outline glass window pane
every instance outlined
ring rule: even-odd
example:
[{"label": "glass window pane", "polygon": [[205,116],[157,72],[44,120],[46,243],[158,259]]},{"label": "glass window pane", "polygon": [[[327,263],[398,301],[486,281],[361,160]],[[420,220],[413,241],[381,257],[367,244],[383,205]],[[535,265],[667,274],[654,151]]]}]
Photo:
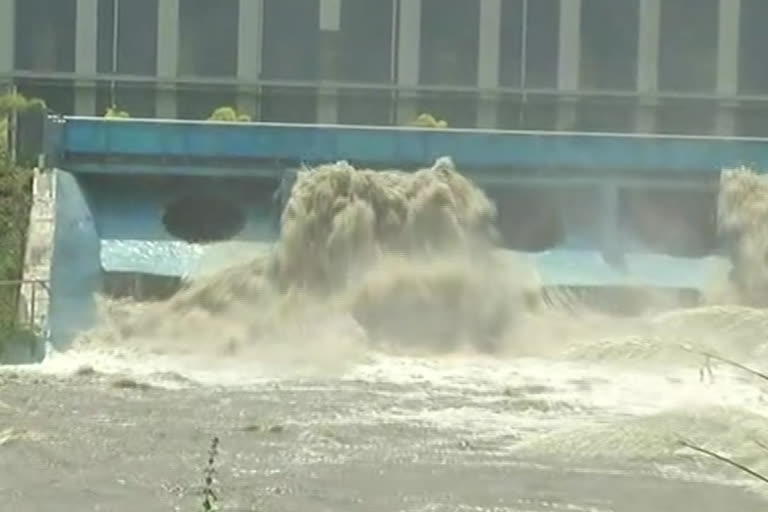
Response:
[{"label": "glass window pane", "polygon": [[661,36],[659,58],[659,88],[663,90],[700,92],[711,92],[715,90],[716,84],[718,33],[718,0],[664,0],[661,4]]},{"label": "glass window pane", "polygon": [[237,72],[238,16],[238,0],[217,0],[213,2],[206,0],[180,0],[179,25],[180,38],[179,47],[179,74],[195,76],[235,76]]},{"label": "glass window pane", "polygon": [[269,79],[300,80],[312,80],[318,77],[319,8],[318,0],[264,0],[263,77]]},{"label": "glass window pane", "polygon": [[455,85],[466,85],[473,86],[477,84],[477,65],[479,29],[479,0],[423,0],[421,18],[420,82],[424,84]]},{"label": "glass window pane", "polygon": [[349,81],[386,83],[391,81],[392,73],[392,58],[393,4],[392,0],[348,0],[341,3],[340,66],[340,71],[336,79]]},{"label": "glass window pane", "polygon": [[27,70],[73,72],[75,67],[75,54],[76,0],[24,0],[16,2],[16,30],[15,61],[17,68]]},{"label": "glass window pane", "polygon": [[623,0],[619,2],[612,0],[583,0],[581,15],[581,65],[580,74],[581,88],[594,89],[634,90],[636,86],[636,69],[637,65],[639,9],[638,0]]},{"label": "glass window pane", "polygon": [[768,0],[742,0],[741,9],[741,33],[739,67],[739,84],[740,92],[748,94],[768,94],[768,67],[764,64],[765,53],[768,48],[768,30],[766,30],[766,20],[768,20]]},{"label": "glass window pane", "polygon": [[528,0],[527,9],[527,25],[526,78],[525,83],[527,88],[555,88],[557,84],[557,78],[559,43],[559,18],[560,8],[559,0]]}]

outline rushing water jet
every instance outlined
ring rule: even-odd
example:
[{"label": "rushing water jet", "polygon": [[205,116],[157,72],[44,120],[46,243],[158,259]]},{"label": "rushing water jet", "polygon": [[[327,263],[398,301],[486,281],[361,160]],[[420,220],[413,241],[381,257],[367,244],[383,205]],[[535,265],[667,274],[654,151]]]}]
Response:
[{"label": "rushing water jet", "polygon": [[[306,336],[298,333],[322,325],[344,325],[371,343],[445,351],[464,345],[494,352],[524,307],[522,289],[497,248],[496,209],[484,192],[456,170],[451,158],[442,157],[430,167],[413,172],[356,169],[344,161],[298,172],[282,214],[280,239],[268,254],[192,283],[168,301],[149,308],[146,313],[117,325],[116,336],[131,346],[130,339],[152,340],[159,346],[185,345],[184,352],[200,345],[218,345],[233,353],[257,341],[272,342]],[[340,324],[331,318],[347,318]]]}]

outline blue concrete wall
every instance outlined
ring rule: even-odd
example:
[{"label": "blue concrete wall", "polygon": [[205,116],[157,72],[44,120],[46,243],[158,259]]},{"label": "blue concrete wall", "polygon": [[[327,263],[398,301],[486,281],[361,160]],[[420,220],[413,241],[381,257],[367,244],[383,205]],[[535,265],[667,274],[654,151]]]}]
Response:
[{"label": "blue concrete wall", "polygon": [[[174,240],[173,236],[169,234],[161,221],[166,206],[174,200],[195,193],[202,193],[224,197],[237,205],[245,214],[247,221],[245,227],[234,239],[239,240],[258,240],[268,235],[269,226],[264,219],[272,210],[271,195],[277,184],[267,182],[262,185],[250,185],[248,190],[244,189],[242,180],[235,181],[224,179],[213,181],[178,178],[163,183],[122,178],[93,180],[86,176],[81,178],[81,183],[86,187],[93,202],[98,231],[102,238],[111,239]],[[264,186],[263,192],[255,190]]]},{"label": "blue concrete wall", "polygon": [[101,239],[101,264],[104,270],[114,272],[135,272],[174,276],[187,275],[205,251],[206,244],[191,244],[174,238],[163,225],[162,218],[167,204],[189,193],[200,192],[220,195],[234,202],[245,215],[246,222],[242,230],[229,241],[258,242],[274,239],[270,193],[275,185],[265,183],[263,193],[253,192],[243,187],[241,182],[223,179],[214,183],[190,179],[176,179],[170,183],[161,184],[151,181],[140,182],[134,179],[90,180],[86,178],[82,180],[92,198],[98,233]]},{"label": "blue concrete wall", "polygon": [[[89,163],[86,157],[97,155],[154,157],[159,159],[154,164],[132,167],[133,172],[154,172],[161,158],[212,159],[222,162],[237,161],[244,165],[242,173],[256,172],[256,162],[325,162],[343,159],[375,165],[419,166],[430,163],[440,156],[449,155],[464,169],[494,169],[502,173],[508,168],[570,170],[647,173],[699,171],[717,173],[725,166],[752,164],[760,168],[768,168],[768,139],[534,132],[417,129],[394,127],[363,127],[248,123],[224,123],[145,120],[106,120],[99,118],[68,118],[59,145],[72,170],[95,172],[126,172],[126,167]],[[216,174],[216,169],[211,167],[208,174]],[[173,172],[184,172],[183,166]]]},{"label": "blue concrete wall", "polygon": [[94,294],[102,289],[102,271],[144,273],[157,275],[180,276],[194,274],[199,260],[205,256],[210,245],[189,243],[174,238],[165,228],[162,219],[166,205],[173,200],[192,192],[219,193],[239,204],[246,217],[245,227],[229,242],[263,242],[273,240],[276,235],[271,217],[271,188],[267,187],[263,192],[253,193],[258,187],[244,187],[242,181],[221,180],[214,184],[192,179],[177,179],[165,183],[128,177],[78,176],[59,169],[57,189],[55,243],[52,263],[50,317],[51,338],[56,346],[66,347],[79,330],[93,325],[95,310]]},{"label": "blue concrete wall", "polygon": [[49,324],[51,339],[54,346],[59,349],[66,348],[78,332],[92,325],[95,318],[95,294],[100,290],[101,280],[99,255],[100,243],[93,214],[92,204],[87,194],[74,175],[65,171],[57,170],[57,178],[54,246],[51,267],[51,286],[52,292],[49,305]]}]

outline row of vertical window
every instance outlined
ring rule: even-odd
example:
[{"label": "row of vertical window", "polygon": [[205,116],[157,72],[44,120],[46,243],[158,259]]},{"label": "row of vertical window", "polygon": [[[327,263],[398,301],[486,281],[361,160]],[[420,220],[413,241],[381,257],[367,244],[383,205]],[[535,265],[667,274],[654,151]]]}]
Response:
[{"label": "row of vertical window", "polygon": [[[252,29],[261,32],[261,75],[263,79],[312,80],[322,78],[343,81],[386,83],[397,82],[396,0],[342,0],[339,31],[328,41],[319,29],[320,0],[264,0],[263,24]],[[716,86],[719,0],[661,0],[658,78],[658,89],[672,91],[713,92]],[[640,14],[640,0],[581,0],[580,87],[587,89],[636,89]],[[500,86],[532,89],[557,87],[560,10],[560,0],[502,0],[499,70]],[[422,0],[421,33],[419,83],[474,86],[477,82],[480,13],[479,0]],[[237,74],[238,52],[258,51],[238,46],[239,0],[179,0],[178,75],[231,77]],[[98,0],[97,71],[153,76],[157,73],[158,0]],[[18,70],[74,72],[77,0],[17,0],[15,60]],[[741,0],[739,56],[739,91],[744,94],[768,94],[768,67],[763,65],[763,54],[768,45],[768,32],[763,29],[768,14],[768,0]]]}]

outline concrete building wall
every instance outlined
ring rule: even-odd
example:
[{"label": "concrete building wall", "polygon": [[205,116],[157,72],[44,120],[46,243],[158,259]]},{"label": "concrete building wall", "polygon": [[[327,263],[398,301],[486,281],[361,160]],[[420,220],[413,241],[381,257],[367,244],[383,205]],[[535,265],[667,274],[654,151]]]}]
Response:
[{"label": "concrete building wall", "polygon": [[768,13],[764,0],[439,0],[181,0],[0,0],[0,38],[0,83],[11,76],[23,92],[43,96],[65,113],[95,114],[112,104],[144,116],[201,118],[218,105],[232,105],[254,118],[272,121],[381,124],[408,123],[424,110],[460,127],[768,135],[768,73],[762,73],[762,54],[768,39],[758,21]]}]

